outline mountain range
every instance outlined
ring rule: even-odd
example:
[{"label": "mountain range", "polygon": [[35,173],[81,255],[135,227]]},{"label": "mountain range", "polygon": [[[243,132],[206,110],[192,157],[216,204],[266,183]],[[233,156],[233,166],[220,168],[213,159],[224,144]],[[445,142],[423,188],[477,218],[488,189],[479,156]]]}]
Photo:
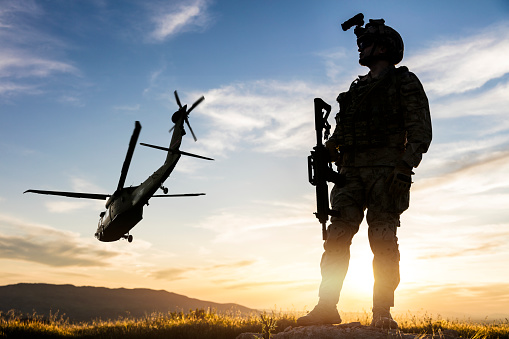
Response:
[{"label": "mountain range", "polygon": [[21,283],[12,285],[0,286],[0,309],[4,314],[10,310],[14,310],[31,316],[34,312],[38,315],[47,317],[58,312],[58,316],[62,315],[72,321],[91,321],[95,319],[110,320],[115,320],[121,317],[142,317],[153,312],[163,313],[179,311],[186,313],[190,310],[203,309],[211,309],[219,313],[238,312],[245,314],[256,312],[256,310],[232,303],[218,303],[191,298],[162,290],[155,290],[139,288],[133,289],[120,288],[116,289],[101,287],[44,284],[40,283],[36,284]]}]

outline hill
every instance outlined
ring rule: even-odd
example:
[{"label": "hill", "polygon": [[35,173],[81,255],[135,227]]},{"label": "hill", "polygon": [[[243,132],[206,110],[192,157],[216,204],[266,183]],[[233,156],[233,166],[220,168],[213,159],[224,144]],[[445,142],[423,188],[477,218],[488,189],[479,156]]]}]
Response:
[{"label": "hill", "polygon": [[0,286],[0,311],[5,312],[13,309],[26,314],[33,314],[34,310],[38,315],[47,316],[51,313],[65,314],[71,321],[90,321],[96,319],[108,320],[117,319],[121,316],[141,317],[152,312],[162,312],[187,311],[197,309],[213,309],[219,312],[234,312],[249,313],[256,311],[233,303],[222,304],[192,298],[162,290],[140,289],[127,289],[123,288],[113,289],[98,287],[66,285],[34,284],[21,283],[13,285]]}]

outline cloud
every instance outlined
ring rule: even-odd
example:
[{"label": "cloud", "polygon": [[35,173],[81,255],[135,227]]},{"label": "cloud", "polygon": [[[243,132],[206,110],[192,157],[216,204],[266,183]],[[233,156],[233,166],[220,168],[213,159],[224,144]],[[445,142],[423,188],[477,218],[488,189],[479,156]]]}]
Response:
[{"label": "cloud", "polygon": [[[0,95],[14,94],[19,93],[37,94],[42,92],[34,82],[54,75],[65,74],[79,75],[79,70],[69,62],[59,60],[56,56],[64,47],[62,43],[41,31],[36,25],[36,19],[45,16],[43,10],[32,1],[8,1],[2,4],[3,8],[0,12],[0,48]],[[36,48],[43,44],[45,48]]]},{"label": "cloud", "polygon": [[419,76],[429,94],[443,96],[455,93],[462,93],[479,88],[492,79],[501,77],[509,72],[509,59],[505,56],[509,55],[509,22],[505,21],[489,27],[476,34],[457,39],[442,40],[434,43],[426,49],[417,52],[412,56],[405,59],[406,64],[410,65]]},{"label": "cloud", "polygon": [[1,80],[1,76],[0,78],[0,95],[3,96],[7,96],[11,94],[15,94],[21,92],[29,94],[40,94],[41,92],[40,90],[35,87],[37,86],[25,84],[18,84],[14,82],[6,81]]},{"label": "cloud", "polygon": [[355,53],[351,55],[347,53],[346,49],[344,47],[331,51],[317,53],[317,56],[323,60],[326,70],[326,74],[329,79],[333,82],[337,82],[338,79],[345,78],[346,81],[353,81],[352,77],[355,76],[351,74],[351,68],[349,63],[352,62],[352,57],[356,57]]},{"label": "cloud", "polygon": [[204,272],[210,272],[205,274],[209,275],[211,274],[218,275],[220,271],[235,271],[241,268],[246,267],[251,265],[256,262],[253,260],[240,260],[240,261],[229,263],[213,265],[209,265],[202,267],[196,267],[176,268],[176,267],[157,270],[153,271],[148,274],[152,278],[164,280],[176,280],[185,279],[189,276],[185,274],[198,271],[204,274]]},{"label": "cloud", "polygon": [[161,75],[166,71],[166,65],[164,65],[153,71],[151,72],[148,78],[148,84],[144,90],[142,91],[143,95],[147,95],[148,93],[152,92],[154,88],[160,87],[160,83],[159,85]]},{"label": "cloud", "polygon": [[238,290],[255,289],[259,289],[262,287],[270,287],[283,286],[286,288],[294,287],[298,287],[302,285],[306,285],[308,284],[301,281],[262,281],[258,282],[254,281],[244,282],[235,282],[224,280],[218,280],[213,282],[223,285],[228,289]]},{"label": "cloud", "polygon": [[[418,257],[418,259],[431,259],[459,257],[487,255],[498,249],[506,243],[500,240],[497,241],[482,243],[474,247],[465,247],[460,249],[454,250],[445,250],[445,251],[441,248],[436,248],[432,253],[428,254]],[[502,238],[499,234],[496,238]]]},{"label": "cloud", "polygon": [[30,15],[34,15],[41,14],[41,10],[34,1],[30,0],[6,0],[2,2],[2,6],[0,9],[0,28],[12,28],[15,21],[12,16],[20,13],[24,13]]},{"label": "cloud", "polygon": [[[482,228],[482,235],[492,228],[495,234],[502,235],[509,216],[507,208],[509,204],[509,180],[506,175],[509,168],[509,153],[505,152],[472,164],[446,174],[438,175],[424,179],[417,179],[412,189],[412,213],[418,217],[411,222],[422,226],[429,225],[439,226],[440,232],[444,232],[443,227],[450,228],[452,233],[445,236],[456,238],[465,231],[476,235]],[[477,235],[474,242],[465,243],[468,248],[477,248],[484,243],[492,243],[494,240],[481,240],[481,236]],[[437,240],[430,239],[430,243],[437,243]],[[448,243],[446,248],[455,248]],[[434,233],[430,233],[430,237],[434,238]],[[462,225],[458,229],[456,225]]]},{"label": "cloud", "polygon": [[61,231],[50,227],[26,223],[22,220],[0,216],[0,221],[4,230],[8,228],[15,229],[19,234],[6,235],[4,231],[0,236],[0,259],[20,260],[37,263],[53,267],[105,267],[110,266],[110,262],[123,253],[113,250],[106,250],[92,244],[87,240],[82,239],[75,233],[67,231]]},{"label": "cloud", "polygon": [[156,279],[165,280],[177,280],[184,279],[186,278],[185,273],[190,271],[190,269],[182,268],[171,268],[167,269],[159,270],[153,272],[149,274],[149,276]]},{"label": "cloud", "polygon": [[55,73],[71,73],[78,74],[77,69],[73,66],[67,63],[46,58],[42,56],[33,55],[31,51],[22,51],[11,48],[10,50],[2,50],[0,57],[0,77],[22,78],[31,77],[46,77]]},{"label": "cloud", "polygon": [[77,266],[84,267],[93,267],[108,266],[107,260],[115,257],[118,255],[110,252],[97,250],[93,251],[86,246],[80,245],[71,241],[64,235],[54,235],[54,239],[50,239],[40,240],[30,235],[26,236],[8,236],[0,235],[0,258],[5,259],[12,259],[33,262],[55,267]]},{"label": "cloud", "polygon": [[[507,116],[509,109],[509,96],[506,94],[509,93],[509,82],[501,82],[494,87],[481,92],[453,98],[444,102],[439,102],[433,105],[433,118],[451,118],[471,116],[481,116],[485,117],[490,116]],[[495,132],[500,130],[500,127],[492,130]],[[507,129],[507,124],[504,125]]]},{"label": "cloud", "polygon": [[[490,282],[492,283],[476,284],[469,283],[465,284],[456,283],[451,284],[408,286],[401,286],[396,293],[398,302],[397,309],[404,310],[426,310],[426,312],[436,312],[440,315],[448,314],[455,315],[467,314],[471,316],[480,317],[483,319],[488,316],[503,317],[507,317],[508,315],[506,306],[509,301],[509,285],[505,282]],[[480,312],[488,312],[485,310],[489,310],[488,314]]]},{"label": "cloud", "polygon": [[313,99],[317,96],[335,97],[327,86],[317,86],[300,81],[287,82],[269,81],[257,81],[249,83],[234,84],[210,90],[204,94],[206,99],[196,114],[204,116],[210,120],[210,134],[199,139],[207,146],[209,155],[213,152],[221,153],[247,148],[263,153],[277,153],[283,156],[299,153],[313,144],[314,133]]},{"label": "cloud", "polygon": [[49,202],[45,202],[45,205],[50,212],[55,213],[68,213],[73,212],[79,209],[83,209],[89,207],[90,203],[86,201],[47,201]]},{"label": "cloud", "polygon": [[81,99],[79,97],[70,95],[62,95],[58,100],[60,103],[67,104],[77,107],[83,107],[85,106]]},{"label": "cloud", "polygon": [[73,190],[80,192],[99,193],[104,192],[104,190],[90,181],[84,178],[76,176],[70,176],[71,185]]},{"label": "cloud", "polygon": [[309,215],[312,208],[312,202],[305,199],[300,199],[299,203],[295,201],[282,203],[275,201],[258,202],[254,201],[250,202],[250,206],[254,209],[243,208],[240,212],[231,207],[227,210],[219,210],[205,218],[202,222],[198,223],[195,227],[210,230],[217,234],[213,242],[222,243],[242,243],[242,241],[248,241],[252,242],[259,241],[265,237],[270,236],[271,232],[267,229],[294,228],[300,225],[308,225],[310,220]]},{"label": "cloud", "polygon": [[231,268],[235,269],[249,266],[256,262],[257,261],[251,260],[242,260],[236,262],[225,264],[220,264],[212,266],[210,269],[217,270],[215,269]]},{"label": "cloud", "polygon": [[[446,155],[441,155],[440,162],[423,162],[428,166],[417,170],[432,171],[437,164],[442,163],[441,168],[430,177],[423,179],[416,179],[411,191],[411,209],[402,216],[402,253],[406,252],[413,261],[412,269],[422,266],[422,278],[429,280],[435,277],[425,277],[424,273],[432,270],[442,281],[475,280],[495,281],[500,278],[509,249],[506,245],[509,240],[508,224],[509,212],[509,179],[507,175],[509,168],[509,151],[491,152],[480,149],[479,153],[474,152],[470,153],[465,149],[456,158],[448,159]],[[476,277],[470,277],[474,271],[478,273]]]},{"label": "cloud", "polygon": [[135,104],[137,105],[133,105],[129,106],[130,105],[116,106],[114,108],[115,110],[126,111],[139,111],[140,107],[141,107],[140,104]]},{"label": "cloud", "polygon": [[[484,146],[472,145],[461,145],[465,148],[456,148],[446,144],[441,147],[444,151],[442,153],[438,152],[437,159],[430,159],[433,160],[422,168],[424,172],[429,169],[434,171],[434,175],[429,178],[423,179],[413,185],[412,191],[425,190],[438,186],[445,188],[452,186],[461,187],[469,187],[472,193],[478,193],[506,186],[509,182],[504,173],[508,166],[509,160],[509,151],[493,151],[494,148],[500,144],[490,147],[491,144],[479,143]],[[474,185],[460,186],[464,182],[476,183]]]},{"label": "cloud", "polygon": [[161,42],[179,33],[189,31],[205,28],[210,22],[210,16],[207,11],[208,1],[204,0],[195,0],[188,2],[182,2],[177,5],[172,4],[171,6],[157,8],[157,13],[152,19],[156,26],[150,35],[152,39],[158,42]]}]

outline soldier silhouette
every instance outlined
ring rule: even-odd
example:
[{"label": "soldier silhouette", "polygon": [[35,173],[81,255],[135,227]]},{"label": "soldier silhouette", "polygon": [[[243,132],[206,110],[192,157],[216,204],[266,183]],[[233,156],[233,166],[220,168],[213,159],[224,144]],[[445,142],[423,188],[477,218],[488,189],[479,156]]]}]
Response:
[{"label": "soldier silhouette", "polygon": [[398,32],[385,24],[384,19],[372,20],[364,27],[363,15],[359,14],[342,24],[344,31],[356,24],[354,32],[357,38],[360,64],[369,68],[369,73],[355,80],[347,92],[340,93],[337,99],[340,109],[337,115],[334,133],[326,143],[332,161],[336,163],[340,172],[346,179],[346,184],[342,187],[335,185],[331,192],[331,208],[335,212],[327,229],[327,238],[324,243],[324,252],[320,263],[322,280],[319,289],[319,302],[312,311],[297,320],[299,326],[341,323],[337,307],[342,287],[348,268],[352,238],[357,232],[366,212],[369,242],[373,255],[374,286],[373,291],[373,319],[371,325],[380,328],[397,328],[399,324],[391,317],[390,308],[394,306],[394,293],[400,281],[399,266],[400,255],[398,247],[397,229],[400,225],[400,215],[409,207],[409,194],[412,181],[413,169],[418,166],[432,139],[431,121],[427,97],[418,78],[405,67],[394,67],[402,60],[404,47],[402,38]]}]

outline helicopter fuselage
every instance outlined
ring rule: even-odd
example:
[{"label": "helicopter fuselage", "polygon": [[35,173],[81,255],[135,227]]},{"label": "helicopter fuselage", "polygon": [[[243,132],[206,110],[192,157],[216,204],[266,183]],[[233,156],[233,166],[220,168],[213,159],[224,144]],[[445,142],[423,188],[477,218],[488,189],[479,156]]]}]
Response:
[{"label": "helicopter fuselage", "polygon": [[106,210],[100,213],[100,217],[97,230],[95,236],[99,241],[110,242],[115,241],[125,237],[136,224],[142,220],[143,216],[143,204],[139,204],[133,205],[133,195],[137,187],[129,187],[124,189],[110,197],[106,204]]},{"label": "helicopter fuselage", "polygon": [[[172,172],[181,156],[180,154],[170,152],[164,164],[143,182],[140,186],[129,187],[125,187],[114,193],[106,202],[106,211],[101,212],[97,230],[95,236],[99,241],[110,242],[118,240],[122,238],[126,239],[130,239],[127,234],[143,217],[143,207],[161,186]],[[180,140],[178,140],[178,147],[180,144]]]}]

